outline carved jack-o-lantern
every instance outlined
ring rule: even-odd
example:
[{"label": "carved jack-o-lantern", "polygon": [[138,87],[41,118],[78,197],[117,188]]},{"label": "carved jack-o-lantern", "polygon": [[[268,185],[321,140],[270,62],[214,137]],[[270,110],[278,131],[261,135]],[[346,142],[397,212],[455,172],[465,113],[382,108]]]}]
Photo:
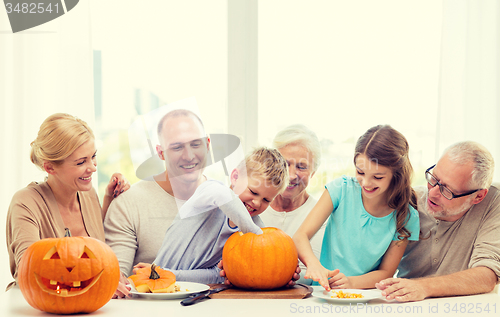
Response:
[{"label": "carved jack-o-lantern", "polygon": [[59,314],[67,314],[83,312],[92,312],[102,307],[111,299],[118,285],[120,274],[118,261],[111,248],[104,243],[96,239],[87,237],[67,237],[61,238],[52,238],[39,240],[31,245],[25,252],[20,263],[18,273],[18,283],[24,297],[30,305],[43,311]]}]

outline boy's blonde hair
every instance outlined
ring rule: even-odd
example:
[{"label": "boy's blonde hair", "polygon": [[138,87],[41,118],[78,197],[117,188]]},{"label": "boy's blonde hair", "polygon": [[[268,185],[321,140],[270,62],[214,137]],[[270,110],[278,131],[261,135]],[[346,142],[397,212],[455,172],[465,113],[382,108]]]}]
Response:
[{"label": "boy's blonde hair", "polygon": [[278,189],[278,194],[281,194],[286,188],[289,182],[289,176],[287,162],[277,149],[273,149],[265,147],[261,147],[256,149],[245,158],[245,160],[240,163],[237,168],[241,171],[245,171],[249,178],[260,177],[267,182],[270,183]]}]

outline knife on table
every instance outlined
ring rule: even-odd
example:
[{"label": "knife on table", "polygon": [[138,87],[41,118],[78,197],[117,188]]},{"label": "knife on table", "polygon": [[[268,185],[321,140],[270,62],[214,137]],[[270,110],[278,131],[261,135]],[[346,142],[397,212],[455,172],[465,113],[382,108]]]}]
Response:
[{"label": "knife on table", "polygon": [[192,295],[188,298],[180,302],[181,305],[186,306],[191,305],[203,299],[208,298],[212,294],[225,290],[229,288],[229,285],[224,285],[224,286],[213,289],[206,291],[198,293],[196,293]]}]

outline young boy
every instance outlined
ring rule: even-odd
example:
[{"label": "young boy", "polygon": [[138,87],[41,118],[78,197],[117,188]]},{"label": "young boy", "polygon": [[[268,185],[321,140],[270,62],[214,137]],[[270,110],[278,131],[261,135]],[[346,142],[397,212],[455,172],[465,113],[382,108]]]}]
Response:
[{"label": "young boy", "polygon": [[[264,225],[258,215],[263,212],[274,198],[285,189],[288,183],[288,174],[287,163],[276,149],[260,148],[251,153],[242,163],[232,171],[230,179],[232,191],[221,183],[214,180],[207,180],[198,187],[193,195],[181,208],[175,220],[166,232],[162,245],[154,262],[157,265],[174,273],[178,281],[188,281],[208,284],[213,283],[224,283],[224,278],[219,275],[220,269],[216,266],[222,257],[222,251],[225,243],[229,236],[240,230],[244,233],[251,232],[261,235]],[[139,263],[134,268],[149,266],[149,264]]]}]

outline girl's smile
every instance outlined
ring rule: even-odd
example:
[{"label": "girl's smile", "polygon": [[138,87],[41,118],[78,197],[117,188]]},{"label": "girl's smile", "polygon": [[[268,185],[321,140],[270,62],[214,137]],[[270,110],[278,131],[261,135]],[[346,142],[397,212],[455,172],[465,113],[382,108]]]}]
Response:
[{"label": "girl's smile", "polygon": [[355,164],[356,170],[356,178],[362,189],[361,193],[363,198],[363,202],[366,210],[375,216],[379,216],[381,214],[385,214],[388,209],[387,202],[387,195],[393,175],[392,170],[385,166],[378,164],[377,160],[370,159],[364,154],[359,154],[356,158]]},{"label": "girl's smile", "polygon": [[375,192],[379,187],[371,188],[370,189],[365,187],[363,187],[363,189],[367,194],[371,194]]}]

